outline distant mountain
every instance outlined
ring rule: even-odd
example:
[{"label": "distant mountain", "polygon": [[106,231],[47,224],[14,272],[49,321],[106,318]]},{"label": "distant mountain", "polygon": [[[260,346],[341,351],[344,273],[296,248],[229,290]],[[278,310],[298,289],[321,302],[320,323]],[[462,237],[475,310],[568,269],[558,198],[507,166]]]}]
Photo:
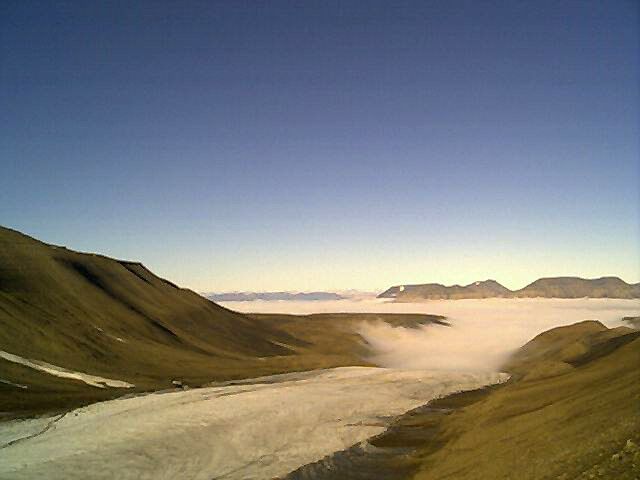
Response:
[{"label": "distant mountain", "polygon": [[514,292],[514,297],[540,297],[563,298],[581,298],[585,297],[596,298],[640,298],[640,284],[629,284],[617,277],[604,277],[596,279],[584,279],[577,277],[554,277],[552,278],[542,278],[537,280],[520,290]]},{"label": "distant mountain", "polygon": [[511,291],[494,280],[487,280],[485,281],[478,281],[465,286],[453,285],[455,286],[446,286],[436,283],[426,284],[394,286],[379,295],[378,298],[393,298],[399,301],[412,301],[430,299],[471,299],[501,297],[507,297],[511,295]]},{"label": "distant mountain", "polygon": [[320,291],[314,292],[288,292],[283,291],[279,292],[238,292],[216,293],[208,293],[203,295],[210,300],[218,302],[241,301],[254,301],[258,300],[275,301],[281,300],[288,301],[312,301],[339,300],[347,298],[337,293]]},{"label": "distant mountain", "polygon": [[625,299],[640,298],[640,284],[629,284],[617,277],[604,277],[596,279],[584,279],[577,277],[555,277],[538,279],[522,289],[514,291],[510,290],[493,280],[480,281],[464,286],[446,286],[434,283],[428,284],[406,285],[394,286],[377,296],[380,298],[392,298],[398,301],[405,302],[440,299],[512,298],[533,298],[537,297],[552,298],[616,298]]}]

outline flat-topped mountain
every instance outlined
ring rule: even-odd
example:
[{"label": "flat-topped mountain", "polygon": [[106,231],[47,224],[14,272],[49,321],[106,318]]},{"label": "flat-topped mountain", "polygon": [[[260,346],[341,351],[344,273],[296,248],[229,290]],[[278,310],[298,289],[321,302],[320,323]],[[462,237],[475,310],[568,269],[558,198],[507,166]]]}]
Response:
[{"label": "flat-topped mountain", "polygon": [[551,278],[542,278],[537,280],[520,290],[514,292],[514,297],[540,297],[563,298],[581,298],[585,297],[596,298],[640,298],[640,284],[629,284],[617,277],[603,277],[595,279],[585,279],[577,277],[553,277]]},{"label": "flat-topped mountain", "polygon": [[426,284],[394,286],[379,295],[378,298],[393,298],[403,301],[411,301],[425,299],[453,299],[476,298],[506,297],[511,295],[511,291],[494,280],[487,280],[485,281],[478,281],[465,286],[456,285],[452,286],[446,286],[435,283]]},{"label": "flat-topped mountain", "polygon": [[577,277],[554,277],[539,279],[519,290],[512,291],[493,280],[480,281],[464,286],[455,285],[451,286],[446,286],[436,283],[394,286],[379,295],[378,298],[392,298],[397,301],[408,302],[425,300],[446,299],[510,298],[533,298],[537,297],[552,298],[614,298],[627,299],[640,298],[640,284],[629,284],[617,277],[604,277],[596,279],[585,279]]}]

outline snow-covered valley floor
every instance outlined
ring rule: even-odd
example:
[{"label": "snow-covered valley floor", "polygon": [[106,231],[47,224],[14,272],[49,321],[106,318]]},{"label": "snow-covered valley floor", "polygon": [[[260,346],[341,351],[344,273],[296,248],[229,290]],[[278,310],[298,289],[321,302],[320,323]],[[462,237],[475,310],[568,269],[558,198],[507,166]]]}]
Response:
[{"label": "snow-covered valley floor", "polygon": [[455,372],[349,367],[256,379],[256,383],[247,383],[148,395],[99,403],[57,417],[0,423],[0,478],[7,479],[128,479],[267,479],[283,475],[301,466],[348,447],[383,431],[389,419],[430,400],[456,391],[472,389],[507,380],[506,374],[486,372]]}]

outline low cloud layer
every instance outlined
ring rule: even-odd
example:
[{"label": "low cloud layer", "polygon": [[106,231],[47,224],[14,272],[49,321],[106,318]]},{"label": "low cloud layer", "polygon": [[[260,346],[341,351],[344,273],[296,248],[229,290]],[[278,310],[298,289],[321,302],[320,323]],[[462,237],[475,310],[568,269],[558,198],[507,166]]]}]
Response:
[{"label": "low cloud layer", "polygon": [[622,317],[640,315],[640,300],[600,299],[548,299],[544,298],[498,299],[438,300],[419,303],[395,303],[387,299],[379,299],[370,296],[336,301],[294,302],[280,301],[230,302],[223,303],[229,308],[251,312],[304,314],[337,312],[392,313],[420,313],[445,315],[453,327],[429,326],[419,329],[394,328],[383,322],[360,325],[360,332],[376,352],[372,359],[376,364],[392,368],[464,370],[497,370],[510,353],[540,333],[551,328],[586,320],[598,320],[610,327],[622,325]]},{"label": "low cloud layer", "polygon": [[416,329],[393,327],[383,322],[367,323],[359,326],[359,332],[377,353],[370,359],[382,367],[409,369],[466,370],[486,371],[498,369],[512,352],[540,333],[551,328],[586,320],[598,320],[610,327],[622,325],[621,317],[636,314],[640,311],[640,302],[631,300],[591,299],[565,300],[551,299],[520,299],[514,300],[492,299],[481,300],[434,301],[422,304],[426,312],[446,315],[452,327],[431,325]]}]

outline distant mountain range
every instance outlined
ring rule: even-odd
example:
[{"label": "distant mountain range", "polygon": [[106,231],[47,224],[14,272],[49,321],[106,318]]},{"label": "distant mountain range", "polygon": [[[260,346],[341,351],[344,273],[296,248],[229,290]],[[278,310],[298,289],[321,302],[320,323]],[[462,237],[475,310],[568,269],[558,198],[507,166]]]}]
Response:
[{"label": "distant mountain range", "polygon": [[254,301],[258,300],[275,301],[281,300],[292,301],[312,301],[339,300],[348,298],[335,292],[326,292],[322,291],[312,292],[290,292],[283,291],[279,292],[246,292],[208,293],[203,295],[210,300],[217,302],[242,301]]},{"label": "distant mountain range", "polygon": [[627,299],[640,298],[640,284],[629,284],[617,277],[604,277],[596,279],[585,279],[577,277],[553,277],[539,279],[519,290],[512,291],[493,280],[478,281],[464,286],[457,285],[451,286],[446,286],[436,283],[394,286],[379,295],[378,298],[392,298],[398,301],[405,302],[440,299],[514,298],[533,298],[537,297],[552,298],[612,298]]}]

